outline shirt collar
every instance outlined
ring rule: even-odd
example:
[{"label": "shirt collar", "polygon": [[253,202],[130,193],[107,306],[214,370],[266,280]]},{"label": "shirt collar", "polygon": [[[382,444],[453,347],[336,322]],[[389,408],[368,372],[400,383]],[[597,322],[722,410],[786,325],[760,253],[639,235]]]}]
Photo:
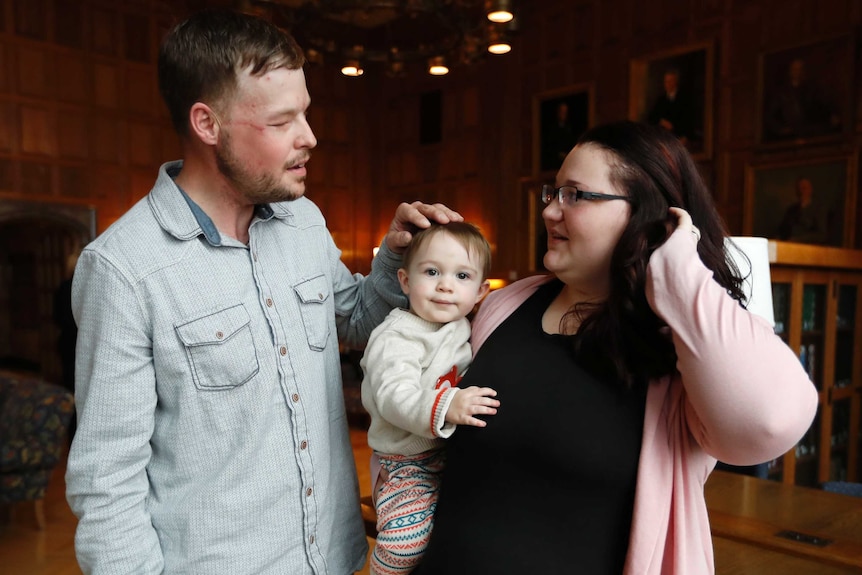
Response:
[{"label": "shirt collar", "polygon": [[200,229],[207,241],[213,246],[221,246],[222,242],[220,234],[209,216],[204,212],[202,208],[191,199],[179,185],[177,188],[182,195],[193,214],[195,219],[200,227]]},{"label": "shirt collar", "polygon": [[[175,179],[182,169],[183,163],[181,160],[162,165],[155,185],[149,196],[150,204],[156,217],[163,229],[178,239],[187,240],[203,235],[207,242],[213,246],[223,246],[222,238],[212,220],[176,183]],[[255,217],[263,222],[273,218],[288,220],[294,216],[284,201],[273,204],[262,204],[255,206]]]}]

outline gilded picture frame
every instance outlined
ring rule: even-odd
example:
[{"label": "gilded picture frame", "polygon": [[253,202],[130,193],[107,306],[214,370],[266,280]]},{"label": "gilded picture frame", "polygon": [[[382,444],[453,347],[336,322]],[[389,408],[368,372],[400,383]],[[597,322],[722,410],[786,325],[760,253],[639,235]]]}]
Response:
[{"label": "gilded picture frame", "polygon": [[839,247],[852,247],[854,235],[854,194],[856,175],[856,161],[853,155],[836,155],[802,161],[795,159],[748,165],[746,169],[746,208],[744,212],[744,234],[790,242]]},{"label": "gilded picture frame", "polygon": [[581,134],[594,125],[594,87],[592,83],[583,83],[540,93],[534,96],[532,113],[533,139],[533,173],[535,177],[553,178],[561,165],[563,160]]},{"label": "gilded picture frame", "polygon": [[851,35],[842,35],[765,52],[759,56],[757,123],[757,141],[765,145],[790,145],[795,146],[826,141],[838,138],[852,129],[853,78],[845,72],[853,68],[854,44]]},{"label": "gilded picture frame", "polygon": [[713,109],[714,47],[712,41],[681,46],[632,59],[630,63],[629,104],[628,115],[629,119],[663,126],[677,135],[697,161],[712,158],[713,124]]}]

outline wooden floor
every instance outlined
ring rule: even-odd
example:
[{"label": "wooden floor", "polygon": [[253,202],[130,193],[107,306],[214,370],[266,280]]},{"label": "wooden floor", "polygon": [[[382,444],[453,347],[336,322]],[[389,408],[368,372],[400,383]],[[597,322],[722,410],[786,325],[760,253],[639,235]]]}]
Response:
[{"label": "wooden floor", "polygon": [[61,465],[56,468],[50,481],[45,503],[46,527],[45,531],[38,531],[33,504],[28,502],[16,504],[13,509],[10,523],[0,529],[0,572],[12,574],[43,575],[81,575],[74,556],[74,532],[77,521],[66,503],[64,494],[65,488],[64,477],[65,465]]},{"label": "wooden floor", "polygon": [[[45,500],[46,530],[38,531],[32,502],[18,504],[13,508],[11,522],[6,527],[0,527],[0,575],[82,575],[74,555],[74,534],[77,521],[65,500],[64,464],[54,470]],[[369,463],[370,450],[366,444],[365,430],[350,430],[359,477],[361,495],[370,495]],[[365,568],[359,574],[368,575],[367,562]],[[370,547],[374,540],[369,540]]]},{"label": "wooden floor", "polygon": [[[734,487],[731,493],[724,493],[732,476],[715,472],[707,486],[708,502],[713,501],[710,511],[713,528],[717,575],[772,575],[776,573],[791,573],[795,575],[842,575],[861,572],[858,567],[827,565],[817,559],[785,548],[760,544],[759,540],[748,541],[740,537],[746,533],[738,524],[742,520],[748,521],[742,526],[751,529],[752,521],[746,514],[764,515],[764,510],[754,507],[768,507],[786,522],[792,519],[790,511],[797,507],[812,508],[797,511],[807,517],[824,505],[805,498],[825,496],[810,489],[801,494],[783,494],[790,488],[747,478],[735,481],[756,482],[767,494],[752,499],[751,486]],[[81,575],[74,554],[74,535],[76,520],[65,500],[64,464],[54,471],[45,502],[46,530],[38,531],[33,504],[23,503],[16,506],[10,524],[0,528],[0,575]],[[821,531],[831,538],[852,540],[858,547],[858,521],[850,523],[837,511],[829,511],[828,515],[838,517],[834,530],[820,521],[813,525],[804,522],[790,527],[804,532]],[[369,464],[370,450],[367,445],[365,429],[352,429],[351,436],[362,496],[370,494]],[[845,507],[857,509],[860,504],[851,498],[837,501]],[[368,575],[367,563],[359,575]],[[728,512],[735,523],[728,527]],[[833,493],[824,497],[840,498]]]}]

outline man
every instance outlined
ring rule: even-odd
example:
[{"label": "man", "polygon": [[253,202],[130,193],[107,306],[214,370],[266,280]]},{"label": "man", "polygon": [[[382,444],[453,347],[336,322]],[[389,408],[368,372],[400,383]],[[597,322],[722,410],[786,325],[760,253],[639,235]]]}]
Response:
[{"label": "man", "polygon": [[70,452],[67,475],[68,501],[79,519],[76,541],[77,558],[85,573],[344,574],[360,569],[367,551],[341,388],[338,340],[359,347],[392,307],[405,304],[396,276],[401,251],[417,228],[462,218],[442,205],[401,204],[367,278],[349,274],[316,206],[304,197],[306,165],[317,142],[305,116],[310,102],[304,77],[302,53],[291,37],[257,18],[225,11],[206,11],[177,26],[168,36],[159,53],[159,86],[182,142],[184,160],[163,165],[152,192],[84,250],[77,265],[72,300],[79,331],[76,383],[80,425]]},{"label": "man", "polygon": [[801,176],[796,182],[796,201],[787,208],[778,228],[778,238],[787,241],[821,244],[826,244],[828,239],[826,219],[823,206],[815,202],[813,196],[813,185],[810,179]]},{"label": "man", "polygon": [[693,103],[690,98],[680,87],[680,75],[678,69],[668,69],[663,76],[663,93],[655,102],[648,117],[649,123],[660,126],[676,135],[685,146],[693,136],[694,125],[694,110]]},{"label": "man", "polygon": [[815,85],[808,81],[804,59],[796,58],[789,63],[786,81],[776,89],[771,98],[766,113],[766,140],[815,136],[840,131],[840,118],[820,96]]},{"label": "man", "polygon": [[544,131],[543,155],[541,169],[545,171],[558,169],[565,158],[577,142],[577,137],[583,130],[576,131],[570,118],[569,104],[565,101],[561,101],[556,104],[554,121]]}]

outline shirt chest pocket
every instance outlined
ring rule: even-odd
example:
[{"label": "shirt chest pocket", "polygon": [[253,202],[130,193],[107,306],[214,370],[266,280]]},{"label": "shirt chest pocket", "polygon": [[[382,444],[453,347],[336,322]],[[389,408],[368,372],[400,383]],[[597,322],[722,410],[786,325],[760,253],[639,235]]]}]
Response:
[{"label": "shirt chest pocket", "polygon": [[324,350],[330,334],[330,325],[334,320],[334,311],[329,311],[330,284],[325,275],[319,275],[294,285],[293,288],[299,299],[300,311],[306,334],[309,347],[313,350],[318,351]]},{"label": "shirt chest pocket", "polygon": [[201,390],[215,390],[230,389],[244,384],[258,373],[259,367],[250,327],[250,320],[244,305],[240,304],[175,326],[176,331],[185,348],[195,386]]}]

